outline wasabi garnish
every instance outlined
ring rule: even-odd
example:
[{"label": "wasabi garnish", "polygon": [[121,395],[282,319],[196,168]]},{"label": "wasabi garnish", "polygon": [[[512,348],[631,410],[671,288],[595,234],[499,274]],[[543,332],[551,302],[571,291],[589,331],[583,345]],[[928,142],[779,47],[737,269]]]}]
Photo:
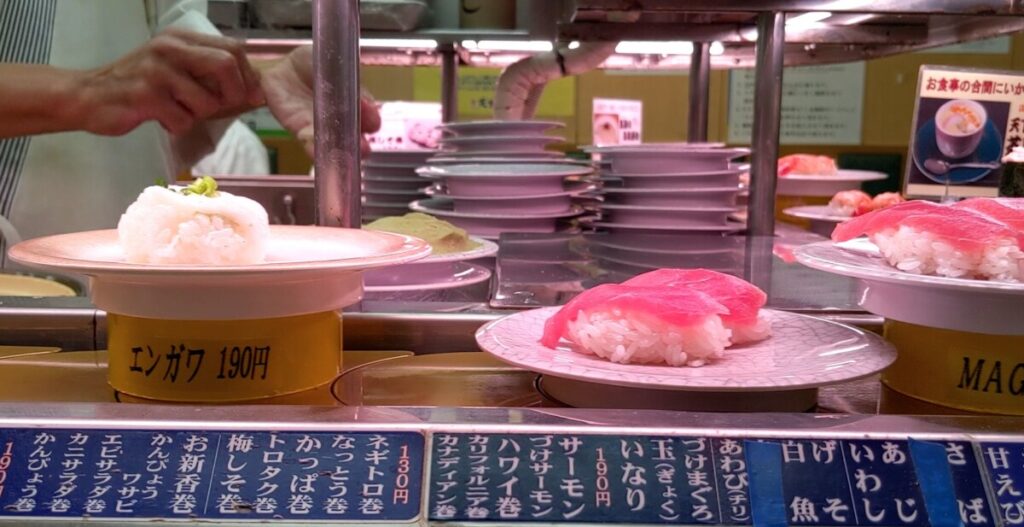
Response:
[{"label": "wasabi garnish", "polygon": [[196,194],[208,197],[217,197],[217,182],[210,176],[202,176],[181,190],[182,194],[188,195],[192,194]]}]

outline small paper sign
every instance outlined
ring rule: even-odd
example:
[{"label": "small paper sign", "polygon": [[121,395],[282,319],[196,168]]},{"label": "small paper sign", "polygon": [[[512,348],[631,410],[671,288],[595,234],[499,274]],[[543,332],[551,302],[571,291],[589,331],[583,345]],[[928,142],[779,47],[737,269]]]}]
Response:
[{"label": "small paper sign", "polygon": [[1015,147],[1021,145],[1024,122],[1024,74],[1007,71],[991,71],[931,66],[925,65],[920,70],[914,120],[909,146],[904,193],[913,197],[940,197],[959,198],[997,195],[1003,171],[1002,158]]},{"label": "small paper sign", "polygon": [[437,128],[442,121],[441,103],[396,101],[382,103],[380,108],[381,130],[367,138],[373,151],[423,150],[433,150],[437,148],[441,133]]},{"label": "small paper sign", "polygon": [[642,142],[642,125],[643,103],[639,100],[629,100],[594,98],[592,109],[592,122],[593,144],[599,146],[638,144]]}]

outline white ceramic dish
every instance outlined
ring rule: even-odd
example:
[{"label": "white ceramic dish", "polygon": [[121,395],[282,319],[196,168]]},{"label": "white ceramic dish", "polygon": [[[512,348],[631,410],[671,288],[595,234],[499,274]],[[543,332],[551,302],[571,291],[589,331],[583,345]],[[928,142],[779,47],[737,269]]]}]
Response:
[{"label": "white ceramic dish", "polygon": [[743,251],[723,251],[696,253],[672,253],[640,251],[616,248],[599,245],[591,245],[587,251],[594,257],[619,263],[656,268],[709,268],[713,269],[742,267],[743,259]]},{"label": "white ceramic dish", "polygon": [[564,127],[564,123],[557,121],[527,120],[514,121],[510,120],[479,120],[475,121],[469,121],[446,123],[439,126],[442,130],[455,136],[496,135],[518,135],[541,134],[549,130]]},{"label": "white ceramic dish", "polygon": [[407,192],[418,192],[428,185],[419,176],[415,176],[407,179],[377,179],[363,178],[361,185],[364,192],[404,191]]},{"label": "white ceramic dish", "polygon": [[[569,182],[564,185],[562,190],[557,192],[545,192],[533,194],[516,195],[515,199],[525,200],[557,197],[562,196],[568,196],[573,197],[596,190],[597,186],[595,184],[587,182]],[[424,190],[427,195],[444,198],[483,200],[481,201],[494,200],[498,201],[510,199],[508,195],[486,195],[482,196],[462,195],[453,194],[441,184],[436,184]]]},{"label": "white ceramic dish", "polygon": [[592,154],[614,154],[618,152],[632,152],[640,148],[644,150],[667,150],[671,151],[686,150],[697,150],[720,149],[726,147],[725,143],[715,142],[666,142],[664,143],[646,143],[639,145],[610,145],[604,146],[590,145],[586,145],[580,148],[585,152]]},{"label": "white ceramic dish", "polygon": [[737,222],[729,222],[724,225],[682,227],[678,225],[662,224],[646,224],[642,225],[611,222],[599,220],[595,220],[589,221],[581,220],[581,222],[595,228],[601,228],[613,231],[640,231],[648,233],[666,232],[679,233],[695,233],[699,232],[716,233],[726,233],[737,232],[745,229],[745,225]]},{"label": "white ceramic dish", "polygon": [[634,252],[688,255],[725,252],[742,252],[746,249],[743,237],[725,236],[714,234],[684,233],[680,234],[670,233],[644,234],[632,233],[617,233],[595,234],[588,235],[584,238],[587,245],[597,245]]},{"label": "white ceramic dish", "polygon": [[441,142],[443,152],[469,153],[478,152],[544,152],[546,147],[551,144],[564,141],[560,137],[540,135],[489,136],[460,136],[444,138]]},{"label": "white ceramic dish", "polygon": [[688,173],[704,171],[720,171],[728,169],[732,160],[750,153],[749,149],[739,148],[704,149],[646,145],[626,146],[617,150],[601,152],[601,159],[610,163],[613,173],[642,174]]},{"label": "white ceramic dish", "polygon": [[410,150],[406,151],[374,151],[364,160],[370,164],[387,164],[416,165],[425,163],[426,160],[438,153],[438,150]]},{"label": "white ceramic dish", "polygon": [[592,169],[585,167],[580,167],[561,164],[518,164],[513,162],[504,164],[459,164],[443,166],[428,166],[420,168],[415,172],[424,177],[449,179],[465,177],[498,177],[541,178],[564,178],[572,176],[585,176],[593,173]]},{"label": "white ceramic dish", "polygon": [[574,352],[565,341],[555,350],[539,343],[545,322],[560,309],[553,307],[521,312],[487,324],[476,333],[477,342],[483,350],[510,364],[547,375],[593,383],[630,387],[668,390],[725,392],[746,391],[752,392],[806,389],[855,380],[877,373],[891,364],[896,358],[895,350],[879,336],[856,328],[808,316],[765,309],[762,314],[771,322],[773,336],[765,341],[728,348],[724,357],[699,368],[614,363],[594,356]]},{"label": "white ceramic dish", "polygon": [[513,197],[553,194],[565,191],[566,178],[579,178],[592,173],[588,168],[579,166],[543,164],[529,165],[497,164],[493,165],[453,165],[441,167],[434,166],[421,168],[418,172],[423,177],[442,181],[450,194],[462,197],[494,197],[498,196]]},{"label": "white ceramic dish", "polygon": [[352,229],[272,225],[266,264],[216,266],[208,265],[146,265],[125,262],[116,230],[93,231],[46,237],[22,242],[11,248],[10,257],[16,262],[57,272],[87,275],[90,279],[91,299],[96,306],[109,312],[147,318],[174,320],[226,320],[272,318],[339,309],[358,301],[361,295],[361,270],[412,262],[428,255],[431,248],[422,240],[400,235]]},{"label": "white ceramic dish", "polygon": [[571,210],[573,202],[570,194],[538,198],[507,197],[502,199],[487,198],[483,199],[460,197],[446,197],[453,201],[453,211],[479,214],[511,214],[515,215],[539,213],[556,213],[567,212]]},{"label": "white ceramic dish", "polygon": [[415,171],[420,165],[372,165],[367,163],[363,165],[362,172],[364,179],[369,178],[401,178],[406,179],[416,177]]},{"label": "white ceramic dish", "polygon": [[457,262],[451,267],[451,271],[447,276],[437,277],[426,277],[422,275],[410,273],[392,273],[388,275],[374,274],[373,276],[367,275],[365,289],[367,293],[392,292],[428,291],[465,287],[489,280],[493,273],[484,266],[463,262]]},{"label": "white ceramic dish", "polygon": [[720,188],[674,190],[607,188],[602,190],[606,203],[637,206],[666,207],[676,208],[683,207],[726,207],[735,208],[739,191],[737,187],[718,187]]},{"label": "white ceramic dish", "polygon": [[677,190],[699,190],[717,188],[740,188],[740,175],[746,171],[738,168],[718,171],[711,171],[680,174],[640,174],[601,172],[601,178],[617,184],[623,188],[634,189]]},{"label": "white ceramic dish", "polygon": [[494,237],[504,232],[550,233],[557,230],[560,219],[577,216],[583,212],[575,208],[567,212],[559,213],[511,214],[478,214],[455,212],[450,201],[435,199],[426,199],[414,202],[409,206],[412,210],[436,216],[444,219],[474,235],[484,237]]},{"label": "white ceramic dish", "polygon": [[631,205],[622,205],[606,203],[600,206],[602,214],[602,221],[630,224],[639,226],[648,225],[672,225],[680,227],[690,227],[721,226],[726,224],[730,214],[734,213],[736,209],[732,207],[724,208],[662,208]]},{"label": "white ceramic dish", "polygon": [[792,207],[783,210],[783,213],[794,218],[804,219],[809,221],[811,231],[824,236],[830,237],[836,225],[842,223],[851,219],[851,217],[833,214],[827,205],[811,205]]},{"label": "white ceramic dish", "polygon": [[836,175],[791,175],[778,178],[777,187],[777,194],[785,196],[820,197],[832,197],[835,193],[845,190],[859,189],[864,182],[882,180],[888,177],[885,173],[875,171],[840,169]]},{"label": "white ceramic dish", "polygon": [[404,282],[431,283],[446,281],[459,272],[461,262],[490,258],[498,253],[498,244],[472,235],[470,239],[480,245],[470,250],[455,253],[435,254],[410,264],[392,266],[368,271],[364,273],[364,284],[369,285],[393,285]]},{"label": "white ceramic dish", "polygon": [[889,265],[879,254],[877,248],[864,237],[840,244],[821,242],[798,247],[794,252],[797,261],[806,266],[823,271],[859,279],[861,283],[860,305],[868,311],[887,318],[920,325],[971,332],[1006,335],[1024,335],[1024,310],[1019,309],[1024,301],[1024,284],[920,275],[903,272]]},{"label": "white ceramic dish", "polygon": [[535,150],[529,151],[452,151],[440,152],[440,157],[445,158],[489,158],[503,161],[514,162],[522,160],[531,160],[560,159],[564,158],[565,154],[555,151]]},{"label": "white ceramic dish", "polygon": [[428,160],[427,164],[432,166],[458,164],[500,164],[507,163],[530,164],[558,164],[594,167],[592,161],[561,157],[548,156],[542,157],[524,157],[520,158],[512,157],[483,157],[465,156],[461,157],[437,156]]}]

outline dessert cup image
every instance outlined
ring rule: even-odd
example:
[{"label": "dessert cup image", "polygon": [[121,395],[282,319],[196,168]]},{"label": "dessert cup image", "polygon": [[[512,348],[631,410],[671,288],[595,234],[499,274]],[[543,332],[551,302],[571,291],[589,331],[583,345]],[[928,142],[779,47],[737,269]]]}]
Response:
[{"label": "dessert cup image", "polygon": [[955,99],[947,102],[938,109],[935,115],[935,130],[937,147],[944,156],[954,159],[964,158],[974,153],[982,138],[988,117],[985,107],[975,101],[963,99]]}]

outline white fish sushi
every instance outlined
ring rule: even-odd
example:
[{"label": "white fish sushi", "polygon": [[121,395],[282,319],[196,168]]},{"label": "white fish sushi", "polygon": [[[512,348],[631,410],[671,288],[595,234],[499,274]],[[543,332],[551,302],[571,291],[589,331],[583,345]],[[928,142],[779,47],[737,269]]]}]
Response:
[{"label": "white fish sushi", "polygon": [[253,200],[216,190],[216,182],[211,178],[205,177],[188,186],[148,187],[121,217],[117,228],[120,244],[127,261],[132,263],[159,264],[249,265],[264,262],[270,233],[268,214],[260,204]]}]

